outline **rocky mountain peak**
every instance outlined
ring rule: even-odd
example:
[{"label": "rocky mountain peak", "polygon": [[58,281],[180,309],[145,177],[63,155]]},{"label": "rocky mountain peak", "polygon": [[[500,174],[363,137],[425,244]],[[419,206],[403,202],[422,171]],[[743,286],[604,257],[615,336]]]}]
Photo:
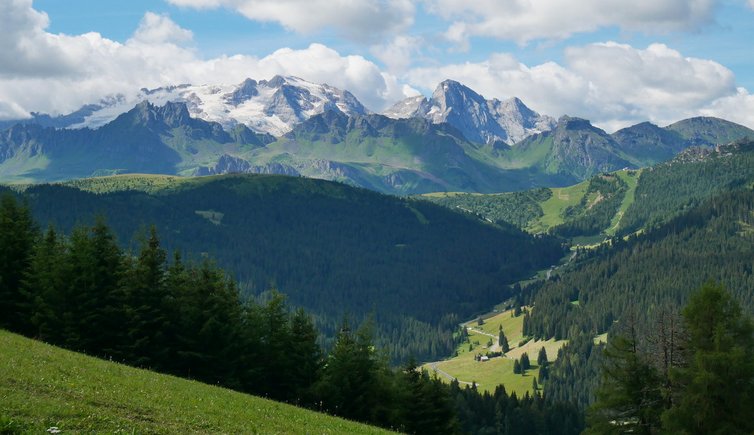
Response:
[{"label": "rocky mountain peak", "polygon": [[511,145],[531,135],[552,129],[556,124],[553,118],[540,115],[529,108],[519,99],[514,97],[503,101],[497,99],[487,100],[477,92],[457,81],[448,79],[443,81],[437,86],[429,99],[422,96],[408,98],[394,105],[383,114],[395,119],[415,117],[422,117],[436,123],[447,123],[460,130],[468,140],[478,143],[503,143]]},{"label": "rocky mountain peak", "polygon": [[571,130],[600,130],[592,125],[590,121],[582,118],[576,117],[572,117],[565,115],[558,119],[557,126],[558,129]]},{"label": "rocky mountain peak", "polygon": [[171,127],[176,127],[188,124],[191,119],[188,109],[185,103],[167,101],[163,106],[155,106],[146,99],[138,104],[131,110],[124,115],[131,118],[134,122],[142,125],[149,126],[163,125]]}]

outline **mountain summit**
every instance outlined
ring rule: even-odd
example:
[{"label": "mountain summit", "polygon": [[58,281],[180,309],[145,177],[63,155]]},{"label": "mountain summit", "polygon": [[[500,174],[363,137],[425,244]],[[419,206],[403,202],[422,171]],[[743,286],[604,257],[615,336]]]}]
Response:
[{"label": "mountain summit", "polygon": [[[364,115],[369,112],[353,94],[326,84],[316,84],[297,77],[276,76],[271,79],[258,81],[249,78],[238,84],[232,85],[215,84],[195,85],[187,84],[149,89],[142,88],[134,97],[121,96],[104,100],[97,104],[89,105],[71,114],[54,118],[47,115],[35,114],[33,122],[57,128],[98,128],[104,126],[132,108],[137,103],[145,101],[157,106],[163,106],[169,103],[184,103],[188,111],[183,114],[206,121],[219,123],[224,129],[230,130],[241,123],[258,133],[266,133],[278,137],[288,132],[296,125],[315,115],[331,110],[339,111],[349,116]],[[16,122],[1,122],[0,128],[4,125],[10,126]]]},{"label": "mountain summit", "polygon": [[445,80],[438,85],[430,99],[421,96],[408,98],[394,105],[383,114],[389,117],[399,119],[403,118],[420,117],[430,120],[434,123],[448,123],[461,131],[468,140],[478,143],[489,143],[502,142],[511,145],[531,135],[551,130],[557,123],[552,117],[539,114],[530,109],[519,99],[514,97],[503,101],[496,99],[488,100],[465,85],[453,80]]}]

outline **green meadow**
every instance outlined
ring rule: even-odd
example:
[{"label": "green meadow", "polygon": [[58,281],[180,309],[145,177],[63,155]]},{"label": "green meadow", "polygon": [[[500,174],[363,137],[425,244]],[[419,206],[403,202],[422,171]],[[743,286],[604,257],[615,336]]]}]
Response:
[{"label": "green meadow", "polygon": [[71,352],[0,330],[0,433],[42,433],[55,426],[63,433],[257,433],[271,434],[300,433],[358,434],[388,433],[380,429],[261,398],[197,382],[160,374],[94,358]]}]

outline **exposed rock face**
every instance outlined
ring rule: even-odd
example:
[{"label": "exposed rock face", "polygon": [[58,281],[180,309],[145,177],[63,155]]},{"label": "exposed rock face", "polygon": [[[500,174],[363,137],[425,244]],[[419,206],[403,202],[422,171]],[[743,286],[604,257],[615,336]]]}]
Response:
[{"label": "exposed rock face", "polygon": [[210,167],[201,167],[195,171],[195,175],[199,176],[235,173],[277,174],[296,176],[300,174],[293,167],[278,163],[270,163],[263,165],[253,165],[245,159],[225,154],[220,157],[215,165]]},{"label": "exposed rock face", "polygon": [[468,140],[478,143],[489,143],[502,142],[511,145],[531,135],[550,130],[555,127],[556,121],[548,116],[538,114],[527,107],[522,101],[515,97],[502,101],[497,99],[487,100],[471,89],[453,80],[446,80],[439,84],[430,99],[421,96],[408,98],[394,105],[383,114],[389,117],[399,119],[403,118],[420,117],[428,119],[435,123],[449,123],[461,131]]}]

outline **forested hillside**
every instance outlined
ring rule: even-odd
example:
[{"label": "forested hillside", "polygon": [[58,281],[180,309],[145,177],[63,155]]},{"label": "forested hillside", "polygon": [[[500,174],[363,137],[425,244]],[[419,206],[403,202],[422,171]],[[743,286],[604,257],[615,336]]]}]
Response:
[{"label": "forested hillside", "polygon": [[[548,403],[539,395],[518,398],[498,388],[493,396],[480,396],[474,388],[461,389],[457,382],[449,386],[423,372],[410,360],[399,371],[390,368],[383,352],[373,344],[373,320],[365,321],[357,330],[348,320],[341,321],[333,348],[327,353],[316,343],[319,333],[304,310],[289,311],[283,296],[274,292],[266,303],[242,300],[234,281],[206,259],[198,263],[183,260],[178,253],[170,261],[153,226],[136,251],[120,249],[110,228],[99,219],[93,226],[77,226],[68,237],[51,228],[41,234],[28,208],[5,194],[0,205],[0,317],[0,328],[39,338],[53,344],[98,357],[189,378],[306,407],[352,419],[410,433],[453,433],[503,428],[504,420],[521,429],[578,433],[583,421],[575,406]],[[3,432],[17,433],[49,422],[50,412],[57,416],[54,427],[67,430],[100,431],[114,423],[80,418],[80,412],[90,412],[136,429],[153,430],[149,425],[134,425],[121,415],[135,406],[134,399],[119,401],[112,393],[112,365],[99,364],[99,371],[72,366],[70,355],[59,351],[51,362],[61,369],[49,374],[43,388],[34,374],[50,368],[34,362],[35,354],[24,351],[29,358],[7,360],[0,373],[14,382],[0,382],[0,389],[7,400],[0,411]],[[176,422],[166,417],[164,405],[148,403],[137,414],[186,426],[187,420]],[[185,412],[201,418],[208,407],[199,402]],[[79,412],[61,407],[59,396],[76,397],[68,402]],[[200,400],[214,395],[210,390],[195,389]],[[119,384],[125,394],[138,380]],[[135,401],[155,398],[139,390]],[[92,377],[104,381],[93,392]],[[283,414],[301,415],[290,408],[281,407]],[[269,405],[257,399],[256,412]],[[83,365],[92,365],[91,360],[78,359]],[[50,384],[54,385],[55,395],[48,394]],[[2,352],[6,359],[17,352]],[[154,383],[165,380],[152,376]],[[206,421],[204,430],[212,430]]]},{"label": "forested hillside", "polygon": [[112,227],[123,246],[133,245],[132,236],[153,222],[169,250],[180,249],[193,259],[207,254],[234,275],[245,295],[261,295],[274,286],[289,296],[291,305],[308,308],[327,336],[333,337],[344,314],[358,322],[369,313],[374,313],[379,338],[397,361],[410,357],[431,359],[447,355],[454,347],[452,334],[461,320],[511,296],[507,285],[551,264],[563,255],[559,243],[548,238],[534,238],[509,225],[492,226],[428,203],[395,198],[330,182],[279,176],[243,175],[182,179],[117,177],[80,182],[78,186],[100,192],[96,193],[60,185],[30,186],[24,194],[39,222],[51,223],[63,231],[69,231],[76,222],[87,222],[100,213]]},{"label": "forested hillside", "polygon": [[618,238],[596,250],[583,252],[575,266],[545,282],[536,284],[524,290],[536,308],[524,321],[525,333],[535,337],[569,338],[571,342],[564,352],[574,357],[559,358],[552,372],[554,380],[547,384],[553,398],[579,397],[582,404],[590,402],[600,359],[591,337],[611,330],[614,324],[632,313],[642,319],[636,327],[643,333],[654,328],[658,319],[684,305],[692,291],[708,281],[719,282],[727,287],[746,313],[754,313],[754,229],[754,192],[748,189],[723,194],[708,200],[653,230],[625,241]]},{"label": "forested hillside", "polygon": [[454,209],[468,211],[496,223],[507,222],[533,233],[548,233],[572,239],[582,237],[598,237],[607,238],[617,235],[625,236],[634,232],[662,224],[714,195],[754,185],[754,141],[740,140],[731,144],[710,148],[691,148],[684,151],[670,161],[637,171],[626,170],[597,175],[589,180],[566,188],[542,188],[519,192],[495,194],[431,194],[418,197]]}]

